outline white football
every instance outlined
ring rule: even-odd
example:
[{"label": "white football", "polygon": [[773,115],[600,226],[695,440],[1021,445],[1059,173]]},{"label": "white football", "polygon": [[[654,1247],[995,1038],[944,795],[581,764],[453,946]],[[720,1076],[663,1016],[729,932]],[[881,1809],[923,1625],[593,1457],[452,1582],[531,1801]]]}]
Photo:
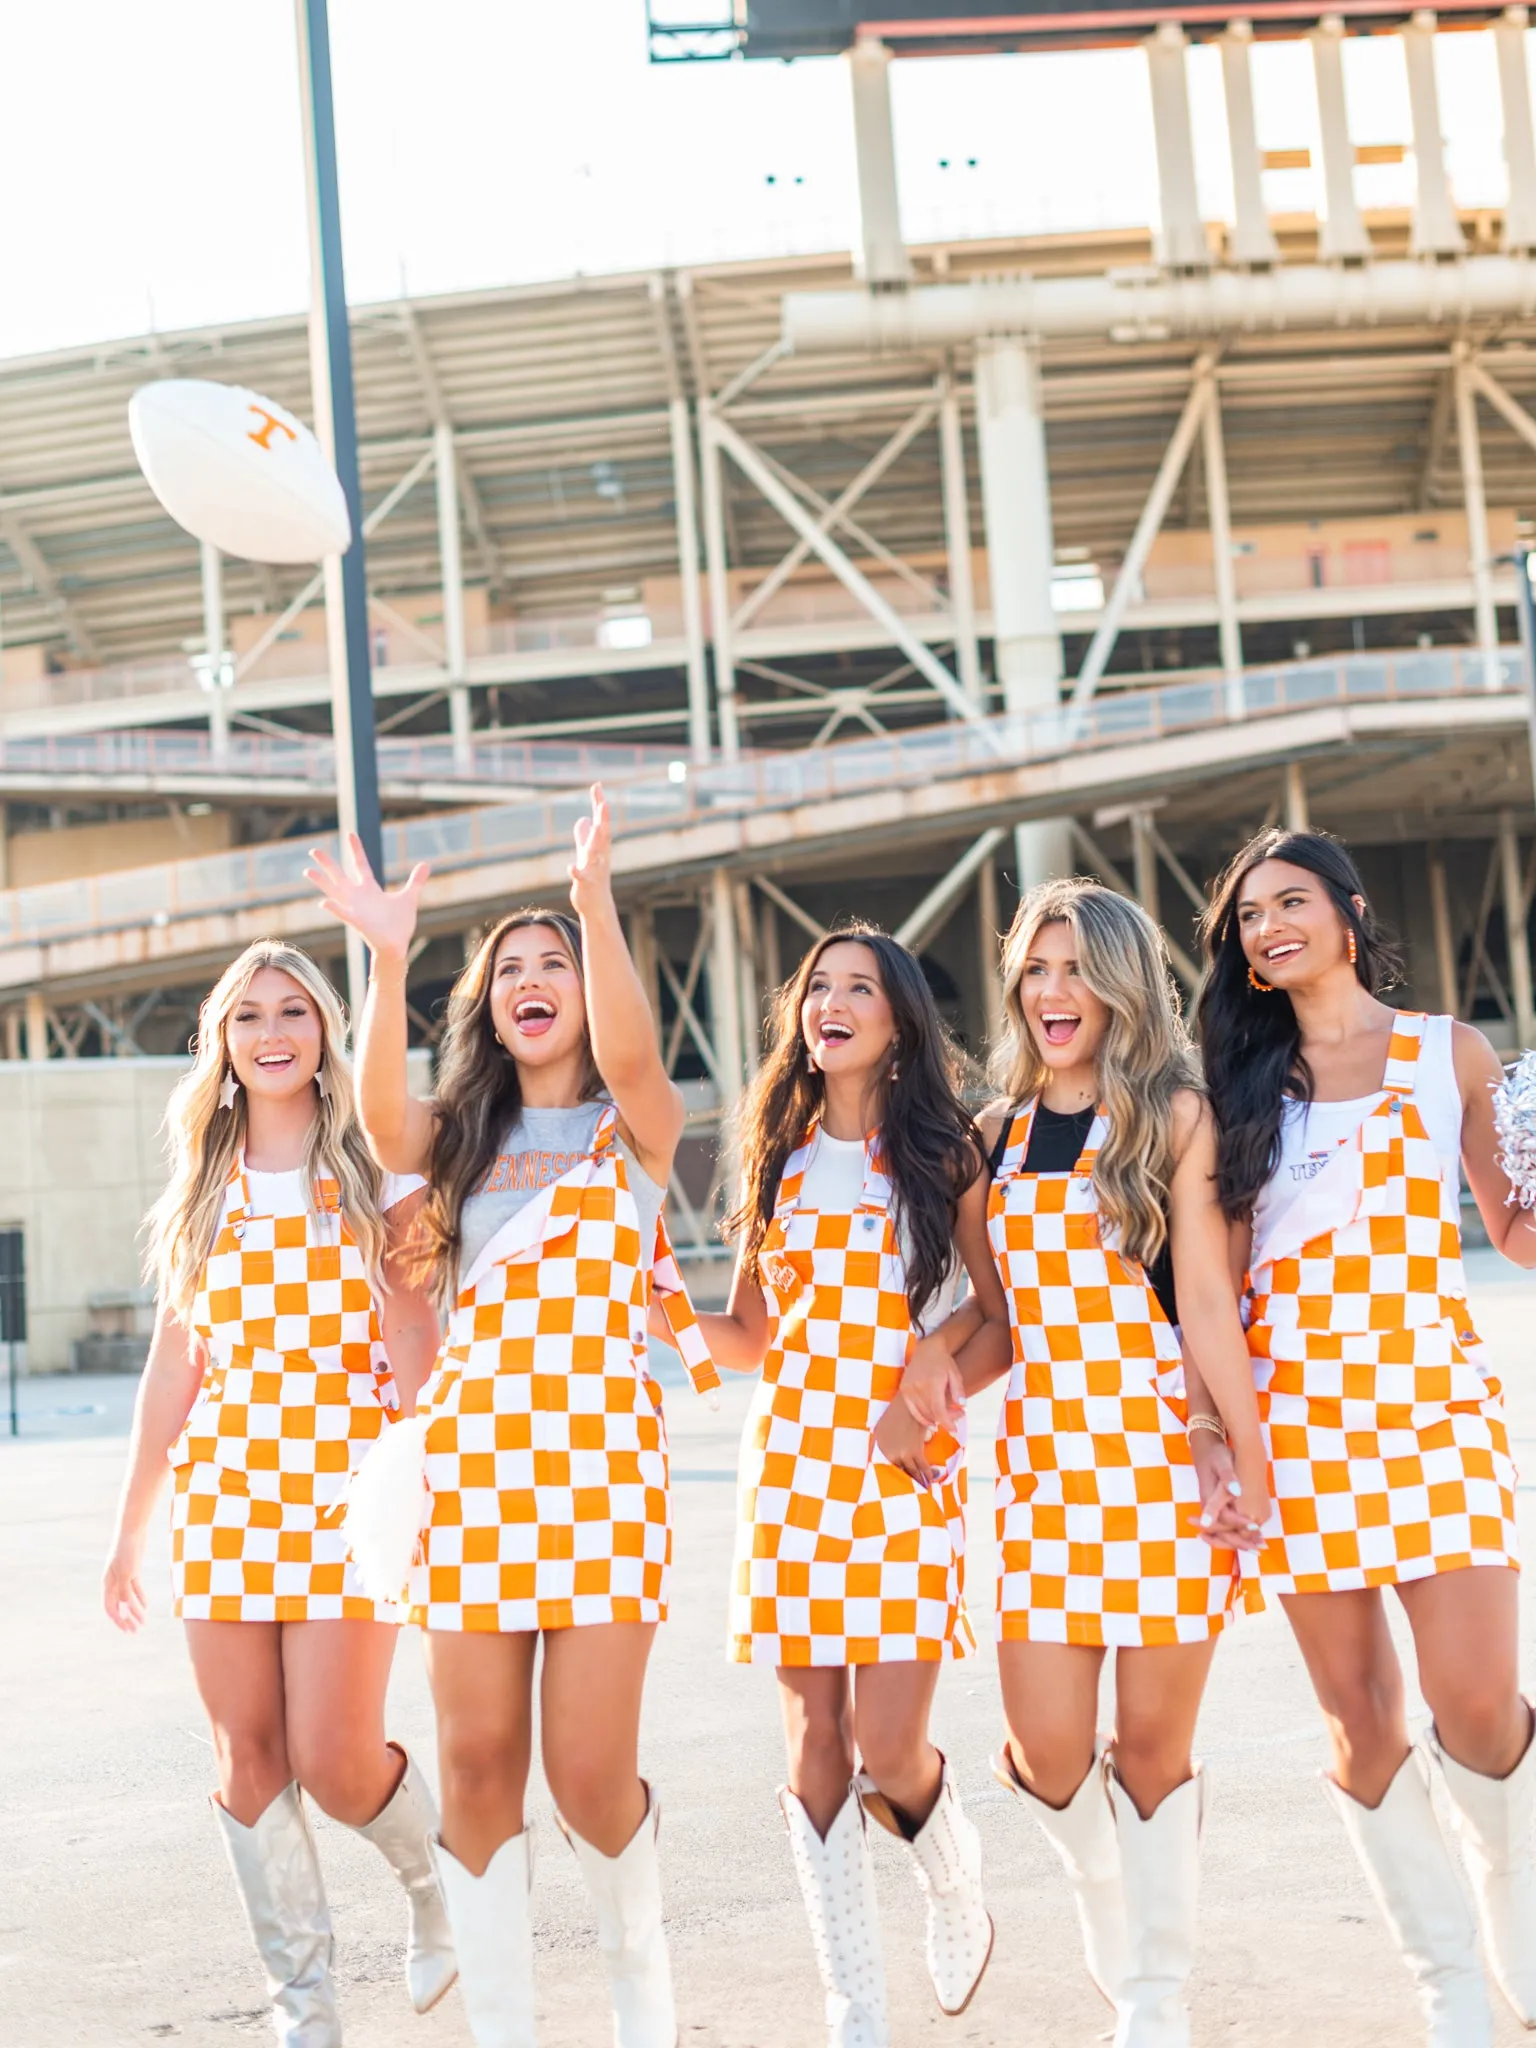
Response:
[{"label": "white football", "polygon": [[273,563],[313,562],[351,546],[351,524],[341,484],[311,430],[281,405],[246,388],[203,380],[173,379],[144,384],[129,402],[129,422],[135,453],[151,489],[170,516],[195,537],[232,556]]}]

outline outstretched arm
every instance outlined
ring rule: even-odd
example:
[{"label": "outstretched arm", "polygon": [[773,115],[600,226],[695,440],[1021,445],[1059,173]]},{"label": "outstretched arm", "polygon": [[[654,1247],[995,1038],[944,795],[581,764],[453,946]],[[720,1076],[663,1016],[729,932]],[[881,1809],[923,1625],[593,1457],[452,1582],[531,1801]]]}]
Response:
[{"label": "outstretched arm", "polygon": [[434,1365],[441,1334],[436,1306],[420,1275],[413,1230],[428,1193],[420,1187],[385,1212],[386,1235],[384,1277],[386,1290],[380,1305],[381,1335],[400,1399],[402,1415],[414,1414],[417,1398]]},{"label": "outstretched arm", "polygon": [[[727,1309],[723,1312],[698,1312],[698,1322],[714,1365],[728,1371],[753,1372],[761,1367],[768,1345],[768,1320],[766,1304],[754,1263],[750,1271],[742,1258],[737,1259]],[[652,1328],[665,1339],[668,1334],[658,1306],[652,1305]]]},{"label": "outstretched arm", "polygon": [[984,1166],[958,1203],[954,1243],[966,1270],[971,1292],[938,1329],[915,1341],[903,1374],[901,1394],[914,1419],[928,1430],[954,1425],[968,1398],[1006,1373],[1012,1362],[1012,1340],[1006,1296],[989,1244],[986,1216],[991,1176]]},{"label": "outstretched arm", "polygon": [[349,834],[345,868],[320,849],[312,849],[306,877],[320,892],[327,912],[362,936],[371,954],[368,990],[357,1033],[357,1087],[359,1120],[376,1159],[385,1170],[400,1174],[423,1173],[429,1160],[434,1121],[430,1106],[410,1096],[407,1081],[407,1043],[406,981],[421,889],[430,871],[419,863],[399,890],[384,890],[374,877],[359,839]]},{"label": "outstretched arm", "polygon": [[611,823],[608,805],[599,784],[591,789],[592,816],[577,822],[575,857],[570,868],[572,902],[582,926],[588,1024],[595,1064],[615,1103],[641,1167],[660,1186],[666,1186],[686,1115],[681,1094],[666,1072],[649,1002],[633,964],[611,890]]}]

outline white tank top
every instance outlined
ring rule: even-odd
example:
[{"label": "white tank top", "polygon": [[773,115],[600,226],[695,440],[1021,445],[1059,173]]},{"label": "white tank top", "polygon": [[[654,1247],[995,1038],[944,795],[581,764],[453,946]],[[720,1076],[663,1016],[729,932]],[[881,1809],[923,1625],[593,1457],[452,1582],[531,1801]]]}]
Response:
[{"label": "white tank top", "polygon": [[[862,1199],[865,1167],[865,1147],[862,1140],[844,1141],[832,1138],[820,1127],[802,1181],[800,1198],[805,1207],[828,1213],[851,1213]],[[959,1262],[956,1258],[936,1295],[927,1303],[921,1320],[920,1334],[937,1329],[953,1309],[959,1278]],[[905,1257],[909,1248],[898,1212],[897,1233]]]},{"label": "white tank top", "polygon": [[[1366,1118],[1385,1098],[1385,1090],[1348,1100],[1305,1103],[1288,1097],[1281,1127],[1281,1150],[1277,1167],[1256,1201],[1253,1230],[1254,1244],[1268,1243],[1277,1224],[1336,1150],[1350,1140]],[[1452,1019],[1447,1015],[1427,1016],[1413,1078],[1413,1098],[1441,1164],[1441,1171],[1453,1187],[1459,1184],[1462,1106],[1453,1060]]]}]

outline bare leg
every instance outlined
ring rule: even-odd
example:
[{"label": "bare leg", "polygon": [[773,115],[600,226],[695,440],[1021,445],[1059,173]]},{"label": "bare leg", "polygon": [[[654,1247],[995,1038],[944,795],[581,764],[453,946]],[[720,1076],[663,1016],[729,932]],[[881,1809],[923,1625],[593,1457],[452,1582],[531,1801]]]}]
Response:
[{"label": "bare leg", "polygon": [[853,1699],[847,1667],[779,1667],[779,1695],[787,1752],[787,1783],[818,1834],[824,1837],[846,1801],[854,1771]]},{"label": "bare leg", "polygon": [[1009,1759],[1020,1783],[1047,1806],[1066,1808],[1094,1762],[1099,1680],[1105,1651],[1098,1647],[1050,1644],[1009,1638],[998,1645],[998,1662],[1007,1727]]},{"label": "bare leg", "polygon": [[529,1632],[509,1635],[443,1631],[424,1634],[426,1662],[437,1714],[443,1816],[441,1840],[469,1874],[479,1877],[500,1845],[524,1830],[524,1797],[531,1757],[532,1685],[537,1636]]},{"label": "bare leg", "polygon": [[279,1624],[190,1620],[184,1623],[196,1684],[211,1726],[218,1779],[218,1801],[243,1827],[252,1827],[294,1776],[286,1746],[284,1693]]},{"label": "bare leg", "polygon": [[576,1833],[605,1856],[617,1857],[634,1836],[648,1808],[638,1769],[638,1740],[644,1679],[655,1630],[652,1624],[622,1623],[555,1630],[545,1634],[541,1698],[541,1725],[545,1771],[558,1811]]},{"label": "bare leg", "polygon": [[917,1831],[927,1819],[940,1793],[943,1761],[928,1736],[929,1716],[940,1670],[939,1662],[911,1662],[861,1665],[853,1669],[854,1735],[863,1766],[901,1819]]},{"label": "bare leg", "polygon": [[1500,1779],[1512,1772],[1531,1742],[1532,1712],[1520,1694],[1518,1679],[1518,1573],[1506,1567],[1460,1569],[1398,1586],[1397,1590],[1415,1637],[1421,1688],[1432,1712],[1439,1742],[1452,1759],[1480,1775]]},{"label": "bare leg", "polygon": [[1341,1789],[1366,1808],[1378,1806],[1409,1752],[1402,1674],[1379,1591],[1367,1590],[1290,1596],[1283,1602],[1328,1726],[1334,1761],[1333,1778]]},{"label": "bare leg", "polygon": [[1114,1760],[1115,1774],[1144,1819],[1150,1818],[1168,1794],[1191,1778],[1193,1740],[1203,1693],[1216,1647],[1216,1638],[1203,1643],[1120,1649],[1116,1657],[1116,1716]]},{"label": "bare leg", "polygon": [[358,1619],[284,1624],[281,1633],[287,1748],[294,1775],[328,1815],[354,1828],[373,1821],[395,1793],[405,1766],[404,1754],[385,1741],[384,1703],[399,1630],[387,1624]]}]

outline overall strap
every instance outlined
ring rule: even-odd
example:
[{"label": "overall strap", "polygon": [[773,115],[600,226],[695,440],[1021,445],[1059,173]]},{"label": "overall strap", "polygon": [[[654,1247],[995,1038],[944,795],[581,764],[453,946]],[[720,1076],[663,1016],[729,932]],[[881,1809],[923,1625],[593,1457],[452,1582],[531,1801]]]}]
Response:
[{"label": "overall strap", "polygon": [[1073,1169],[1074,1176],[1091,1179],[1096,1160],[1108,1134],[1107,1120],[1102,1108],[1097,1108],[1081,1153]]},{"label": "overall strap", "polygon": [[1005,1118],[992,1154],[995,1180],[1016,1176],[1021,1172],[1038,1104],[1037,1097],[1009,1109]]},{"label": "overall strap", "polygon": [[780,1180],[775,1202],[774,1215],[775,1221],[786,1216],[797,1206],[801,1189],[819,1126],[819,1119],[815,1119],[808,1127],[799,1144],[786,1161]]},{"label": "overall strap", "polygon": [[721,1384],[719,1373],[711,1358],[663,1218],[658,1215],[654,1256],[651,1271],[652,1291],[664,1315],[674,1343],[696,1393],[702,1395],[714,1392]]},{"label": "overall strap", "polygon": [[1384,1090],[1391,1095],[1406,1096],[1413,1094],[1417,1063],[1422,1047],[1424,1030],[1427,1020],[1425,1013],[1399,1012],[1394,1021],[1383,1079]]}]

